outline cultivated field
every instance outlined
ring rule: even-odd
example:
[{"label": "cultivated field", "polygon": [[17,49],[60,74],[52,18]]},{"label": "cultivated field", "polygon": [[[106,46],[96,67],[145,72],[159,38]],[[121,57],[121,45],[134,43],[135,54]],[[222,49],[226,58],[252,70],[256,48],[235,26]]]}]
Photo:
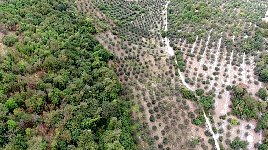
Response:
[{"label": "cultivated field", "polygon": [[[259,0],[224,1],[220,0],[212,1],[198,0],[173,0],[169,1],[159,0],[136,1],[104,0],[79,0],[77,4],[80,11],[84,13],[96,13],[103,21],[95,24],[103,24],[96,37],[102,44],[114,54],[114,60],[110,62],[110,66],[115,70],[124,86],[123,96],[127,97],[132,102],[133,120],[139,122],[140,133],[138,133],[140,150],[153,148],[160,149],[218,149],[229,148],[256,149],[266,138],[261,130],[256,130],[261,116],[266,110],[266,102],[261,99],[258,93],[260,88],[266,88],[266,81],[260,79],[258,71],[259,66],[267,47],[266,37],[264,36],[265,30],[259,26],[268,9],[268,2]],[[242,88],[245,92],[241,99],[250,99],[249,111],[246,104],[237,103],[236,87]],[[204,97],[214,99],[208,102],[202,101]],[[245,114],[238,115],[237,110],[239,110]],[[197,91],[204,91],[200,96]],[[253,118],[249,113],[254,113]],[[193,97],[187,97],[193,93]]]}]

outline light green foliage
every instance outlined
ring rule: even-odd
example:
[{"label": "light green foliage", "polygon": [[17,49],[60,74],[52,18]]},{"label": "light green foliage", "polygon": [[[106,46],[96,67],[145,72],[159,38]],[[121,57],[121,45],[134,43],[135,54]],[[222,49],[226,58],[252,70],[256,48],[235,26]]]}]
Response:
[{"label": "light green foliage", "polygon": [[46,141],[39,136],[40,137],[33,137],[29,140],[27,141],[28,149],[29,150],[46,150],[48,145]]},{"label": "light green foliage", "polygon": [[230,122],[231,125],[235,125],[234,126],[239,124],[238,120],[233,118],[232,118]]},{"label": "light green foliage", "polygon": [[205,125],[205,117],[202,115],[199,116],[193,120],[193,124],[198,125],[198,126]]},{"label": "light green foliage", "polygon": [[111,150],[123,150],[124,148],[120,143],[119,141],[121,132],[120,130],[107,130],[103,135],[102,137],[102,141],[101,142],[103,143],[104,147],[104,149]]},{"label": "light green foliage", "polygon": [[117,121],[119,120],[115,117],[112,117],[108,126],[108,129],[111,130],[117,129],[121,129],[122,125],[121,121]]},{"label": "light green foliage", "polygon": [[95,137],[91,130],[84,130],[80,136],[79,135],[78,142],[79,140],[78,145],[78,149],[82,149],[80,150],[84,149],[93,150],[98,149],[98,144],[94,141]]},{"label": "light green foliage", "polygon": [[31,135],[31,130],[32,129],[28,128],[25,130],[26,135],[29,136]]},{"label": "light green foliage", "polygon": [[8,120],[7,122],[8,128],[9,130],[13,130],[16,129],[17,125],[17,123],[13,120]]},{"label": "light green foliage", "polygon": [[200,105],[204,108],[205,111],[207,111],[212,108],[214,101],[212,96],[201,96],[199,100]]},{"label": "light green foliage", "polygon": [[17,103],[16,103],[15,99],[11,98],[7,100],[5,104],[6,107],[11,111],[18,107]]}]

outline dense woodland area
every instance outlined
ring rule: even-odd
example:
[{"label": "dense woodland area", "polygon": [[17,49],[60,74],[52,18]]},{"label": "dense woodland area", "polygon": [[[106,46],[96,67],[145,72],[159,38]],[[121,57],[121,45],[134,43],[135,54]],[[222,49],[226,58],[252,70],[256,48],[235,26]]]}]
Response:
[{"label": "dense woodland area", "polygon": [[[0,0],[0,149],[11,150],[55,149],[104,150],[137,150],[203,149],[222,150],[229,149],[240,150],[253,149],[268,150],[268,118],[267,107],[268,93],[267,89],[268,79],[268,23],[261,19],[268,8],[268,3],[258,0],[246,1],[210,0],[148,0],[144,1],[128,0]],[[170,48],[174,54],[168,53]]]},{"label": "dense woodland area", "polygon": [[65,0],[11,0],[0,2],[0,36],[4,45],[0,49],[1,53],[0,64],[0,95],[1,99],[0,104],[0,147],[11,150],[32,149],[109,149],[109,150],[136,149],[134,141],[132,137],[132,133],[128,102],[121,99],[119,95],[122,87],[116,75],[107,65],[108,60],[112,58],[112,54],[105,50],[93,36],[96,32],[95,28],[92,24],[89,16],[83,16],[77,12],[73,1]]}]

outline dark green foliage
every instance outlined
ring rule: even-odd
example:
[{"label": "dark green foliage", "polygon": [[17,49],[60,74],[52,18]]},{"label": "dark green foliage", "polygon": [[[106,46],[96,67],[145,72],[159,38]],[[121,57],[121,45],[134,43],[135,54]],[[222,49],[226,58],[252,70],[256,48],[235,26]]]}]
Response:
[{"label": "dark green foliage", "polygon": [[185,11],[181,14],[180,15],[181,18],[186,21],[186,20],[190,22],[201,22],[203,20],[209,19],[211,15],[209,12],[211,11],[207,4],[202,2],[199,3],[195,5],[192,4],[194,3],[189,2],[187,6],[184,7],[186,7]]},{"label": "dark green foliage", "polygon": [[248,142],[247,141],[243,141],[238,138],[236,138],[230,143],[230,147],[235,150],[242,150],[240,149],[245,150],[246,150],[248,145]]},{"label": "dark green foliage", "polygon": [[195,91],[197,96],[202,96],[204,94],[204,90],[202,89],[198,89]]},{"label": "dark green foliage", "polygon": [[16,134],[18,135],[12,137],[10,140],[9,144],[6,145],[7,150],[8,149],[12,149],[17,150],[27,149],[27,142],[24,136],[20,134]]},{"label": "dark green foliage", "polygon": [[261,33],[263,34],[261,35],[267,38],[268,36],[268,23],[264,21],[260,21],[257,23],[258,27],[262,28]]},{"label": "dark green foliage", "polygon": [[259,112],[262,111],[263,104],[259,102],[252,97],[247,93],[246,89],[240,86],[235,86],[233,87],[232,108],[232,113],[238,117],[244,119],[257,119]]},{"label": "dark green foliage", "polygon": [[186,65],[185,62],[183,58],[183,56],[180,50],[178,48],[175,53],[176,56],[177,66],[180,71],[184,72],[185,70]]},{"label": "dark green foliage", "polygon": [[151,122],[155,122],[155,118],[152,114],[149,119]]},{"label": "dark green foliage", "polygon": [[259,51],[261,47],[263,41],[263,37],[261,31],[259,30],[257,30],[254,37],[250,38],[244,39],[241,46],[243,52],[248,53],[254,52],[255,51]]},{"label": "dark green foliage", "polygon": [[268,70],[267,66],[268,62],[268,54],[266,53],[265,53],[262,55],[261,56],[258,63],[257,62],[256,73],[258,74],[259,78],[259,80],[263,82],[267,82],[268,80]]},{"label": "dark green foliage", "polygon": [[268,95],[267,90],[264,88],[260,88],[256,94],[257,96],[263,100],[266,100]]},{"label": "dark green foliage", "polygon": [[234,97],[241,97],[245,95],[247,91],[246,90],[244,87],[237,85],[239,86],[235,86],[231,89],[233,89],[233,93]]},{"label": "dark green foliage", "polygon": [[205,65],[203,65],[203,70],[206,71],[208,70],[208,67]]},{"label": "dark green foliage", "polygon": [[162,37],[165,38],[167,36],[167,32],[162,30],[163,31],[160,31]]},{"label": "dark green foliage", "polygon": [[14,36],[5,36],[2,42],[8,46],[15,45],[1,61],[0,66],[0,93],[1,97],[0,106],[1,117],[0,128],[0,148],[7,149],[17,150],[30,148],[35,149],[128,149],[136,149],[134,141],[132,137],[133,133],[130,120],[129,103],[120,99],[119,94],[122,88],[120,83],[115,73],[108,67],[107,63],[113,56],[101,46],[93,36],[96,32],[95,28],[89,20],[76,12],[73,1],[49,0],[14,0],[0,3],[0,24],[4,24],[7,28],[8,32],[15,32],[18,37]]},{"label": "dark green foliage", "polygon": [[207,111],[212,108],[212,107],[214,103],[213,97],[211,96],[201,96],[199,100],[200,105],[204,108],[205,111]]},{"label": "dark green foliage", "polygon": [[186,88],[181,88],[180,90],[182,94],[182,97],[188,99],[192,100],[196,100],[195,93],[191,91]]},{"label": "dark green foliage", "polygon": [[260,76],[260,80],[266,82],[268,81],[268,69],[264,68],[266,69],[261,70],[259,76]]},{"label": "dark green foliage", "polygon": [[266,29],[268,29],[268,23],[267,23],[264,21],[260,21],[256,24],[261,28]]},{"label": "dark green foliage", "polygon": [[227,92],[228,91],[232,90],[232,86],[228,85],[226,87]]},{"label": "dark green foliage", "polygon": [[267,150],[268,148],[268,144],[264,144],[266,143],[262,144],[258,147],[258,150]]},{"label": "dark green foliage", "polygon": [[[267,121],[268,123],[268,113],[266,112],[267,104],[266,102],[262,102],[258,101],[249,95],[245,89],[246,88],[244,88],[240,86],[237,86],[233,87],[232,107],[232,113],[238,117],[244,119],[258,119],[257,127],[255,129],[257,132],[261,130],[264,130],[264,132],[267,132],[268,126]],[[262,116],[260,118],[258,117],[261,112],[262,114]],[[262,145],[264,149],[266,146],[266,145]]]},{"label": "dark green foliage", "polygon": [[2,40],[4,44],[10,47],[13,46],[17,41],[18,43],[18,37],[11,35],[9,36],[4,36]]},{"label": "dark green foliage", "polygon": [[[207,27],[209,27],[210,21],[215,19],[210,17],[217,16],[218,18],[219,13],[220,12],[216,9],[210,6],[208,3],[199,1],[189,0],[171,0],[169,7],[168,20],[169,18],[169,37],[171,37],[175,38],[179,37],[187,40],[188,43],[194,43],[197,35],[200,37],[205,37],[205,34],[207,34]],[[187,26],[191,26],[193,30],[190,31],[185,28]]]},{"label": "dark green foliage", "polygon": [[256,131],[259,131],[263,129],[268,129],[268,113],[267,112],[263,114],[262,115],[261,117],[258,121],[258,125],[257,123]]},{"label": "dark green foliage", "polygon": [[200,125],[204,125],[205,123],[205,117],[202,115],[199,116],[193,120],[193,124],[200,126]]}]

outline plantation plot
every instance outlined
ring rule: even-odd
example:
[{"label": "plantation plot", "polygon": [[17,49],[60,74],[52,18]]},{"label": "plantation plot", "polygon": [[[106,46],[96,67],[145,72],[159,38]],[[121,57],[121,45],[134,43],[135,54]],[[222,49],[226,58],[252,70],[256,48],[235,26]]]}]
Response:
[{"label": "plantation plot", "polygon": [[[199,58],[190,56],[184,53],[183,55],[186,61],[186,68],[184,72],[180,74],[186,83],[189,88],[194,90],[199,89],[204,89],[205,93],[214,95],[215,103],[215,107],[214,109],[215,113],[214,117],[216,123],[221,122],[222,125],[217,128],[225,130],[223,131],[228,131],[226,123],[219,119],[220,116],[225,115],[229,112],[231,112],[229,105],[231,105],[230,95],[230,91],[225,90],[229,86],[233,86],[238,84],[242,84],[247,87],[250,94],[254,96],[261,87],[261,83],[257,81],[257,78],[254,74],[253,69],[254,67],[253,56],[247,56],[250,58],[246,58],[245,54],[239,54],[242,55],[242,62],[239,67],[232,65],[233,60],[235,55],[233,51],[229,55],[226,49],[220,49],[221,37],[217,44],[213,44],[218,47],[213,47],[210,49],[205,46],[204,51],[205,55],[203,55]],[[242,136],[242,132],[248,132],[248,135],[254,137],[254,141],[251,142],[256,143],[262,140],[259,135],[260,134],[254,132],[254,126],[256,126],[256,122],[253,121],[249,122],[240,120],[240,126],[234,128],[231,133],[236,133],[236,129],[240,129],[241,133],[230,137],[233,138],[238,136],[242,139],[247,140],[247,136]],[[188,43],[184,42],[181,47],[178,45],[179,48],[184,49],[184,52],[188,52],[192,49],[184,46]],[[249,130],[244,130],[245,125],[250,123],[253,127]],[[246,59],[251,63],[246,63]],[[198,49],[202,48],[202,44]],[[212,61],[212,57],[215,59]]]},{"label": "plantation plot", "polygon": [[[119,76],[120,74],[120,80],[125,83],[126,93],[133,93],[127,96],[135,103],[139,105],[139,109],[133,112],[135,119],[146,122],[146,128],[150,129],[149,136],[153,137],[158,148],[171,148],[171,149],[191,147],[196,148],[201,146],[205,149],[209,147],[207,139],[202,138],[205,134],[202,132],[194,132],[197,131],[201,131],[203,130],[190,124],[190,121],[187,115],[192,111],[189,110],[195,110],[197,106],[182,99],[178,91],[179,79],[175,75],[174,68],[167,56],[159,54],[162,49],[154,49],[154,53],[149,49],[142,47],[143,52],[133,51],[139,46],[135,45],[129,45],[123,48],[119,45],[125,43],[117,37],[108,32],[103,35],[101,34],[97,37],[101,43],[113,50],[116,58],[115,62],[111,63]],[[106,42],[108,38],[117,39],[113,47]],[[148,136],[141,132],[140,135],[145,142]],[[196,140],[198,141],[197,145],[194,144],[192,140]],[[142,116],[140,113],[146,114]]]},{"label": "plantation plot", "polygon": [[[239,124],[231,128],[226,119],[221,120],[222,116],[235,117],[231,115],[232,108],[228,107],[232,105],[230,88],[236,85],[240,85],[246,89],[250,95],[258,99],[255,95],[264,83],[259,82],[254,70],[256,66],[254,61],[257,53],[264,51],[265,47],[262,47],[263,41],[260,36],[260,30],[253,21],[261,17],[261,10],[266,9],[267,4],[257,4],[257,2],[238,3],[225,2],[213,2],[188,1],[182,4],[176,1],[171,1],[171,6],[169,12],[172,12],[169,16],[171,22],[169,34],[171,38],[171,43],[177,51],[178,57],[182,56],[186,65],[183,68],[183,73],[180,73],[182,80],[185,80],[187,88],[192,90],[203,89],[208,94],[214,96],[215,102],[214,111],[211,112],[214,118],[216,129],[220,131],[218,135],[220,141],[226,140],[224,144],[229,145],[228,140],[233,139],[237,136],[241,139],[249,142],[248,148],[252,149],[256,143],[261,143],[262,139],[261,133],[255,133],[256,121],[253,120],[249,121],[239,119]],[[215,14],[204,14],[208,8]],[[250,16],[246,16],[247,11],[255,12]],[[231,12],[232,9],[240,15],[236,16]],[[232,22],[231,18],[237,18],[236,22]],[[216,6],[220,6],[222,10],[216,9]],[[190,9],[184,11],[185,7]],[[217,23],[214,21],[220,18]],[[182,23],[177,22],[179,19]],[[244,126],[248,126],[247,130]],[[223,19],[227,21],[222,22]],[[191,15],[186,13],[192,13]]]},{"label": "plantation plot", "polygon": [[164,0],[159,0],[153,1],[155,0],[141,1],[124,1],[112,0],[110,1],[103,0],[99,1],[92,1],[101,11],[105,12],[108,16],[112,18],[118,26],[114,29],[114,33],[119,34],[122,38],[131,42],[131,43],[141,45],[145,47],[155,48],[159,43],[160,38],[158,30],[161,26],[161,20],[159,20],[161,13],[161,8],[164,3]]},{"label": "plantation plot", "polygon": [[[81,0],[78,4],[83,12],[91,10],[99,15],[110,26],[97,35],[97,39],[114,54],[114,60],[110,62],[110,66],[114,68],[125,88],[122,95],[131,100],[133,104],[133,117],[136,122],[143,123],[139,134],[139,148],[157,147],[159,149],[191,149],[230,148],[234,149],[241,148],[255,149],[263,141],[262,130],[258,132],[254,131],[259,125],[258,120],[266,108],[266,102],[261,101],[266,97],[266,88],[261,93],[259,89],[265,87],[265,83],[259,81],[260,71],[255,67],[263,63],[257,62],[267,57],[263,53],[267,50],[264,29],[260,28],[260,22],[268,9],[266,1],[256,0],[242,1],[224,1],[218,0],[214,1],[196,0],[172,0],[168,1],[160,0],[137,1],[103,0],[97,1]],[[266,72],[262,73],[265,78]]]},{"label": "plantation plot", "polygon": [[[143,141],[148,142],[149,135],[154,139],[154,143],[148,143],[154,146],[161,148],[180,149],[191,148],[206,149],[212,147],[208,144],[208,140],[205,136],[202,128],[191,125],[189,116],[190,113],[192,117],[196,117],[193,112],[194,110],[198,113],[197,105],[183,99],[179,94],[180,82],[179,78],[175,76],[175,70],[171,60],[164,52],[166,48],[161,48],[159,43],[156,48],[149,47],[145,45],[137,43],[133,43],[126,38],[122,37],[122,33],[117,36],[109,32],[98,34],[97,38],[102,44],[108,47],[115,55],[115,61],[110,64],[114,67],[122,82],[125,83],[127,96],[140,108],[135,108],[133,114],[134,118],[140,121],[146,122],[146,126],[144,126],[144,130],[150,130],[146,136],[145,132],[138,133],[141,137]],[[159,26],[152,30],[156,31],[160,32]],[[140,147],[147,146],[142,141]],[[148,39],[145,35],[142,39]]]}]

